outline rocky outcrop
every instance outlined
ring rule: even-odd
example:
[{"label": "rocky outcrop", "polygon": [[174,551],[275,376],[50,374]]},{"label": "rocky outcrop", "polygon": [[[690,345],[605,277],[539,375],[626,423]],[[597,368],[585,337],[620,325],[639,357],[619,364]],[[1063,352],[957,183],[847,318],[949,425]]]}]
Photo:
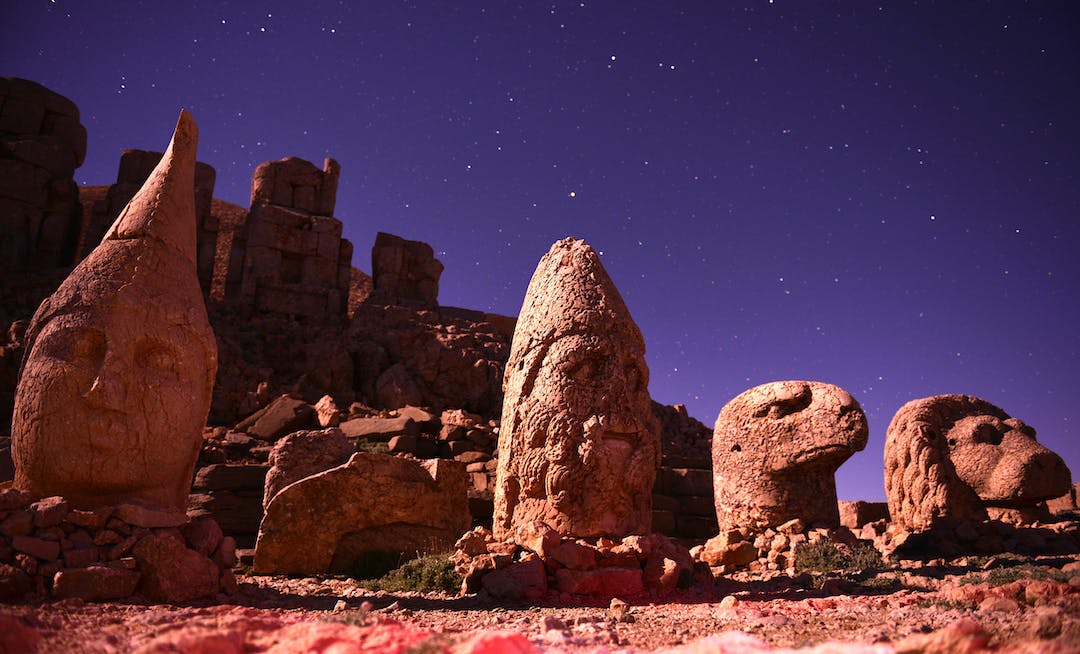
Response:
[{"label": "rocky outcrop", "polygon": [[82,164],[86,154],[87,136],[75,104],[68,99],[32,81],[16,78],[0,78],[0,221],[0,271],[48,270],[75,264],[82,228],[78,189],[73,179],[74,170]]},{"label": "rocky outcrop", "polygon": [[856,400],[842,388],[818,382],[785,381],[762,385],[744,392],[729,402],[720,412],[713,434],[712,457],[716,512],[720,533],[737,529],[753,534],[797,518],[809,525],[831,528],[840,526],[834,472],[851,455],[865,447],[868,436],[867,418]]},{"label": "rocky outcrop", "polygon": [[965,395],[942,395],[911,401],[900,409],[889,425],[885,448],[885,482],[890,514],[896,525],[912,530],[930,529],[938,522],[981,521],[988,517],[1010,517],[1029,522],[1035,517],[1049,517],[1041,502],[1063,495],[1071,486],[1071,474],[1059,456],[1035,441],[1035,430],[985,400]]},{"label": "rocky outcrop", "polygon": [[539,262],[526,293],[506,368],[493,532],[501,540],[520,524],[541,520],[566,537],[620,537],[651,532],[651,494],[660,458],[660,428],[650,404],[644,342],[619,293],[593,249],[582,241],[570,238],[555,243]]},{"label": "rocky outcrop", "polygon": [[347,340],[354,373],[354,387],[358,398],[373,407],[395,409],[406,405],[427,406],[439,411],[446,409],[462,409],[488,417],[497,417],[501,406],[503,370],[509,352],[510,336],[501,317],[482,313],[446,310],[419,310],[393,305],[381,305],[370,300],[357,308],[348,327]]},{"label": "rocky outcrop", "polygon": [[256,547],[254,565],[256,572],[272,574],[317,574],[349,572],[364,556],[391,553],[406,557],[416,556],[416,552],[448,547],[469,527],[464,468],[460,463],[438,460],[420,462],[386,455],[355,453],[347,463],[313,475],[284,487],[268,501]]}]

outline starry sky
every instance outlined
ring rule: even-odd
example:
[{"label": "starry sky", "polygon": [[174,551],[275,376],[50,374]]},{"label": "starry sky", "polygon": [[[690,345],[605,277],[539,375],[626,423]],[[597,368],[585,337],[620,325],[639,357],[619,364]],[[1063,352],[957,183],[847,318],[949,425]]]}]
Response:
[{"label": "starry sky", "polygon": [[357,249],[353,265],[370,272],[370,248],[378,230],[431,243],[444,264],[440,303],[516,315],[536,263],[553,242],[568,235],[584,238],[597,250],[645,336],[654,399],[681,404],[710,427],[723,404],[750,386],[781,379],[811,379],[841,385],[859,400],[870,418],[871,443],[836,474],[840,499],[883,500],[882,455],[888,421],[907,400],[943,393],[976,394],[1026,422],[1080,474],[1080,7],[1070,1],[1026,2],[561,2],[111,2],[23,0],[0,8],[0,74],[36,80],[77,102],[89,134],[88,159],[75,175],[80,184],[111,184],[122,148],[164,149],[180,106],[192,111],[201,128],[200,159],[217,168],[216,197],[247,206],[252,171],[260,162],[292,155],[315,161],[331,155],[343,166],[336,213]]}]

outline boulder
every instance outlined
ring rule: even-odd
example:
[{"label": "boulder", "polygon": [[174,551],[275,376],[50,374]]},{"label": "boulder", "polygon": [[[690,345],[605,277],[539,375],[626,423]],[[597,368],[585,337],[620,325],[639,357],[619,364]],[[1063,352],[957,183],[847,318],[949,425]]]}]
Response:
[{"label": "boulder", "polygon": [[442,460],[418,461],[383,455],[356,453],[344,464],[294,482],[278,492],[267,505],[257,541],[254,564],[256,572],[272,574],[321,574],[346,571],[364,554],[390,551],[410,555],[436,547],[449,548],[470,525],[466,492],[466,474],[462,465]]}]

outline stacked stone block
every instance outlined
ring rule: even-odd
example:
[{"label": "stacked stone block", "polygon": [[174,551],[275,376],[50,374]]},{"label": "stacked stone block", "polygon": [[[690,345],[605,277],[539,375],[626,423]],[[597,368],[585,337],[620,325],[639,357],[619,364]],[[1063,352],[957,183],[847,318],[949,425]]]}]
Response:
[{"label": "stacked stone block", "polygon": [[68,99],[34,82],[17,78],[0,78],[0,270],[45,270],[73,265],[81,227],[81,207],[78,200],[78,187],[72,178],[75,169],[82,164],[86,153],[86,130],[80,122],[78,108]]},{"label": "stacked stone block", "polygon": [[435,259],[432,247],[426,243],[404,239],[394,235],[378,232],[372,252],[372,265],[374,284],[373,301],[422,308],[434,308],[438,306],[437,300],[439,279],[444,268],[442,263]]},{"label": "stacked stone block", "polygon": [[233,243],[229,267],[233,268],[242,260],[239,272],[231,270],[226,273],[226,300],[252,307],[254,311],[291,315],[317,322],[338,320],[346,314],[351,276],[352,244],[342,238],[342,223],[333,216],[340,166],[332,159],[327,158],[321,171],[310,163],[294,156],[277,161],[265,162],[256,169],[252,184],[252,205],[245,227]]}]

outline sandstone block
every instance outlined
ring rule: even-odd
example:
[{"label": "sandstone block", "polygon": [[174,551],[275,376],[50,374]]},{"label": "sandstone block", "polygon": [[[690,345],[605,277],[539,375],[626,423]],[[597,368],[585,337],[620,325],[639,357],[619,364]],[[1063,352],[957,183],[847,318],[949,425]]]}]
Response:
[{"label": "sandstone block", "polygon": [[632,568],[603,567],[589,570],[574,570],[565,568],[555,571],[556,587],[562,592],[581,595],[622,596],[634,595],[643,591],[644,587],[641,568]]},{"label": "sandstone block", "polygon": [[283,394],[268,405],[237,424],[237,429],[261,440],[273,442],[289,433],[314,426],[315,418],[315,412],[313,408],[302,400]]},{"label": "sandstone block", "polygon": [[156,531],[139,540],[132,551],[142,577],[137,590],[148,598],[157,601],[176,603],[216,595],[219,589],[219,572],[217,566],[207,557],[186,547],[178,534],[165,531]]},{"label": "sandstone block", "polygon": [[847,501],[840,501],[838,506],[840,517],[840,524],[851,529],[858,529],[872,522],[889,519],[888,504],[883,502]]},{"label": "sandstone block", "polygon": [[537,601],[543,598],[548,590],[546,568],[538,557],[526,561],[514,563],[504,568],[489,572],[483,576],[481,582],[482,586],[493,598],[507,600],[516,600]]},{"label": "sandstone block", "polygon": [[14,550],[27,554],[43,561],[52,561],[57,559],[60,554],[60,543],[55,541],[46,540],[39,538],[23,535],[17,535],[12,538],[11,545]]},{"label": "sandstone block", "polygon": [[196,490],[214,491],[229,490],[262,491],[270,466],[261,464],[212,464],[199,469],[196,473],[192,488]]},{"label": "sandstone block", "polygon": [[266,473],[263,494],[263,509],[267,506],[278,492],[290,484],[310,476],[341,465],[347,462],[355,449],[353,445],[339,429],[330,428],[316,431],[301,431],[290,434],[276,443],[269,457],[270,470]]},{"label": "sandstone block", "polygon": [[[465,470],[460,464],[437,460],[419,462],[391,456],[357,453],[345,464],[305,478],[281,489],[267,505],[256,546],[255,569],[261,573],[290,574],[319,574],[346,569],[367,552],[378,550],[410,553],[436,545],[448,548],[469,526]],[[329,505],[324,498],[335,498]]]}]

